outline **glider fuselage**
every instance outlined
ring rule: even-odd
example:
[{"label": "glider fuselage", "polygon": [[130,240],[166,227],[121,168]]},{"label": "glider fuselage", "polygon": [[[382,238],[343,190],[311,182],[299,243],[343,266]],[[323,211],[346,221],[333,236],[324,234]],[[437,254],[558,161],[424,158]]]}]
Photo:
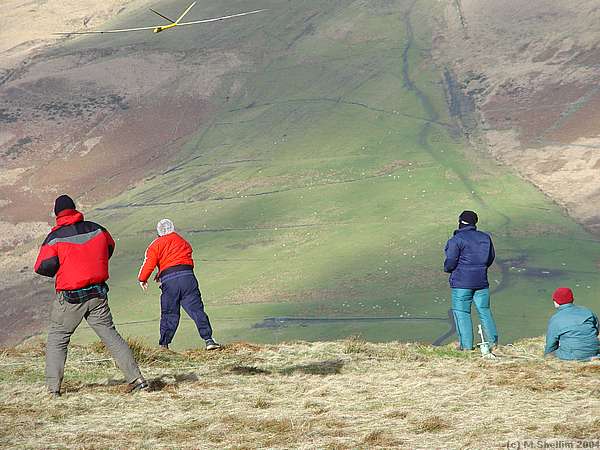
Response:
[{"label": "glider fuselage", "polygon": [[177,26],[176,22],[171,24],[157,27],[153,29],[153,32],[156,33],[160,33],[160,32],[173,27]]}]

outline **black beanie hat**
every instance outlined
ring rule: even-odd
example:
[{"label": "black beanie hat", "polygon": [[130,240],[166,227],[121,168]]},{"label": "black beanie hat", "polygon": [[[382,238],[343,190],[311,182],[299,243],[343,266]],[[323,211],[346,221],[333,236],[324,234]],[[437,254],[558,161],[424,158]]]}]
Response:
[{"label": "black beanie hat", "polygon": [[473,211],[466,210],[461,213],[459,217],[459,221],[461,225],[476,225],[478,221],[478,217],[476,213]]},{"label": "black beanie hat", "polygon": [[62,195],[55,199],[54,213],[57,215],[63,210],[76,209],[76,207],[74,201],[67,195]]}]

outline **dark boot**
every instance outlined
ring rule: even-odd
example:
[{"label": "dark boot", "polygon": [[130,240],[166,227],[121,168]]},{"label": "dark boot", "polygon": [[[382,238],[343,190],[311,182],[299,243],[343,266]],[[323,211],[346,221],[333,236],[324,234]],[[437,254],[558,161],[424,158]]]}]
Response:
[{"label": "dark boot", "polygon": [[206,349],[207,350],[217,350],[222,348],[221,344],[216,343],[212,338],[205,341]]},{"label": "dark boot", "polygon": [[128,384],[126,391],[128,393],[133,393],[135,392],[149,389],[149,384],[144,378],[140,377],[131,383]]}]

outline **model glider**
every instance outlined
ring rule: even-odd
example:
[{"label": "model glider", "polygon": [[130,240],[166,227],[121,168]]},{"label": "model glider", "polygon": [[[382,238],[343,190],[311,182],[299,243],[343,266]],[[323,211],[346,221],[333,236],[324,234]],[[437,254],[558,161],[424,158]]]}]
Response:
[{"label": "model glider", "polygon": [[196,4],[195,0],[181,15],[177,20],[173,20],[155,10],[150,8],[151,11],[169,22],[169,24],[123,29],[87,31],[71,32],[59,32],[54,34],[62,35],[83,34],[94,34],[115,33],[132,32],[136,31],[153,30],[154,33],[159,33],[165,30],[180,26],[185,26],[213,22],[259,13],[266,10],[262,9],[214,18],[200,20],[187,22],[180,22]]}]

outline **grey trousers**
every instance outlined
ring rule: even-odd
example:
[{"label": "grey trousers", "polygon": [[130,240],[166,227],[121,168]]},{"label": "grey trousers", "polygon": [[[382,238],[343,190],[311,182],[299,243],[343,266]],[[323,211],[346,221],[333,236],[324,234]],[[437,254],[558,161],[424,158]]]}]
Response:
[{"label": "grey trousers", "polygon": [[63,378],[68,346],[71,336],[84,318],[106,346],[128,382],[131,383],[141,376],[139,368],[127,343],[119,334],[114,325],[112,315],[109,308],[107,299],[95,298],[80,304],[72,304],[64,301],[60,292],[52,306],[46,353],[46,368],[45,372],[47,389],[51,392],[59,392]]}]

